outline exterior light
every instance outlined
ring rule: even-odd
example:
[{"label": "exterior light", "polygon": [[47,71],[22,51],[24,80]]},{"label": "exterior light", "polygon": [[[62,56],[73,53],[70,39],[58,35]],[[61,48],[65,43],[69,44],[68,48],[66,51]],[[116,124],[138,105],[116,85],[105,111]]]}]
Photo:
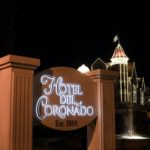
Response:
[{"label": "exterior light", "polygon": [[144,137],[139,135],[127,136],[129,135],[126,135],[122,136],[122,138],[127,139],[137,140],[140,139],[147,139],[147,137]]},{"label": "exterior light", "polygon": [[86,66],[84,64],[80,66],[77,70],[82,73],[84,73],[90,71],[90,69]]}]

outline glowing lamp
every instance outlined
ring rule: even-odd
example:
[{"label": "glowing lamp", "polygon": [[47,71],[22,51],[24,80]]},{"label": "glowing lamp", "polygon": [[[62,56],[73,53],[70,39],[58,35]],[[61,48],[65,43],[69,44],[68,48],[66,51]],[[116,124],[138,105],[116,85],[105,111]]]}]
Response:
[{"label": "glowing lamp", "polygon": [[143,136],[137,135],[131,135],[133,136],[128,135],[124,135],[123,137],[122,135],[122,138],[127,139],[137,140],[140,139],[140,140],[144,139],[148,139],[148,138]]},{"label": "glowing lamp", "polygon": [[90,69],[86,66],[84,64],[80,66],[77,70],[82,73],[84,73],[90,71]]}]

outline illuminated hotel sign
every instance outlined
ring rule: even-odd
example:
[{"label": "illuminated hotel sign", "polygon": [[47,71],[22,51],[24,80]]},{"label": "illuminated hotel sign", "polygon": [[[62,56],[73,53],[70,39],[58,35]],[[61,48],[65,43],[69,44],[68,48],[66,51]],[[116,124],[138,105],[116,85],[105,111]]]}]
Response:
[{"label": "illuminated hotel sign", "polygon": [[91,122],[96,116],[97,114],[95,98],[96,98],[95,87],[95,83],[85,75],[71,68],[63,67],[57,67],[49,70],[47,70],[39,74],[35,77],[34,88],[34,106],[35,116],[40,122],[48,127],[60,130],[71,130],[75,129],[80,128]]},{"label": "illuminated hotel sign", "polygon": [[[61,119],[65,119],[66,117],[71,115],[74,116],[92,116],[94,111],[92,106],[87,106],[83,105],[83,101],[81,100],[76,101],[76,95],[81,95],[85,94],[81,91],[81,86],[78,84],[63,83],[63,79],[62,77],[58,77],[58,80],[56,77],[52,77],[48,75],[45,75],[41,76],[41,84],[46,85],[48,86],[43,91],[43,95],[39,97],[39,98],[36,105],[36,116],[40,119],[44,119],[49,116],[57,116],[61,118]],[[50,104],[50,101],[48,96],[53,94],[53,93],[57,95],[59,98],[59,105],[54,105]],[[42,107],[44,111],[44,115],[40,113],[40,108]]]}]

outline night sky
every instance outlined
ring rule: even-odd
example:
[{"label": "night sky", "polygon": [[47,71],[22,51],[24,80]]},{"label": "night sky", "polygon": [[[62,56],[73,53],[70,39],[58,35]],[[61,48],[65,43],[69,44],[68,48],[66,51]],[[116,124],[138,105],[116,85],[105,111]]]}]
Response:
[{"label": "night sky", "polygon": [[88,67],[99,57],[105,62],[109,62],[117,43],[113,43],[113,37],[117,34],[119,35],[121,44],[130,60],[136,62],[137,76],[144,76],[146,81],[146,85],[150,85],[149,60],[150,26],[150,14],[149,10],[146,6],[150,5],[139,2],[134,3],[114,2],[112,3],[104,1],[72,1],[36,0],[1,0],[0,5],[0,56],[3,56],[7,54],[15,54],[25,56],[33,57],[41,59],[41,67],[38,69],[45,69],[49,67],[60,66],[67,66],[77,68],[84,63]]}]

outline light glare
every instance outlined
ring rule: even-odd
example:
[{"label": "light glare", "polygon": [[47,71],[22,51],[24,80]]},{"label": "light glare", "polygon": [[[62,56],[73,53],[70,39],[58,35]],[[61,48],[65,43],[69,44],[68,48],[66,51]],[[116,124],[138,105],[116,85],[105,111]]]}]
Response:
[{"label": "light glare", "polygon": [[134,139],[133,140],[143,139],[147,139],[148,138],[143,136],[137,135],[130,135],[132,136],[128,135],[124,135],[120,137],[123,139],[132,139],[130,140]]},{"label": "light glare", "polygon": [[84,64],[80,66],[77,70],[82,73],[84,73],[90,71],[90,69],[86,66]]}]

